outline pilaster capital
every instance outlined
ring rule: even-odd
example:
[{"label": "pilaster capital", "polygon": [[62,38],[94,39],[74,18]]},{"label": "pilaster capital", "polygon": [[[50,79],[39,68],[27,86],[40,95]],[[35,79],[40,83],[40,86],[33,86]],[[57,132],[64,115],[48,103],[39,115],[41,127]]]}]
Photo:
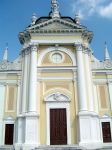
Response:
[{"label": "pilaster capital", "polygon": [[74,47],[76,47],[76,51],[83,51],[83,47],[82,43],[74,43]]},{"label": "pilaster capital", "polygon": [[7,83],[5,82],[0,82],[0,86],[7,86]]},{"label": "pilaster capital", "polygon": [[112,79],[107,79],[107,81],[108,85],[112,85]]},{"label": "pilaster capital", "polygon": [[23,48],[21,52],[22,57],[25,57],[25,55],[29,55],[30,53],[30,47],[28,46],[24,48]]},{"label": "pilaster capital", "polygon": [[91,53],[91,49],[88,47],[84,45],[83,46],[83,51],[84,53],[89,55],[90,57]]},{"label": "pilaster capital", "polygon": [[20,53],[21,56],[24,57],[25,57],[25,53],[23,49]]},{"label": "pilaster capital", "polygon": [[22,83],[20,79],[19,81],[18,79],[17,86],[21,86]]},{"label": "pilaster capital", "polygon": [[33,51],[37,51],[39,46],[39,43],[31,43],[30,46],[30,50]]},{"label": "pilaster capital", "polygon": [[86,53],[90,55],[91,53],[91,49],[89,47],[84,44],[77,42],[75,42],[74,45],[75,48],[76,46],[76,51],[83,51],[81,52]]},{"label": "pilaster capital", "polygon": [[29,55],[30,53],[30,47],[28,46],[25,50],[25,55]]},{"label": "pilaster capital", "polygon": [[23,47],[23,48],[20,54],[23,56],[21,57],[25,57],[25,55],[29,55],[31,52],[32,51],[37,51],[39,46],[39,43],[31,43],[28,45]]}]

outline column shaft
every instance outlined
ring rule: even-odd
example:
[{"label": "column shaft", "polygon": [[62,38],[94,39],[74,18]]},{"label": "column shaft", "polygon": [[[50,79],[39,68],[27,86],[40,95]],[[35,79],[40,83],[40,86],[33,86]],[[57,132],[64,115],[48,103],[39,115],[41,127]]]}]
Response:
[{"label": "column shaft", "polygon": [[83,45],[76,45],[77,57],[77,66],[78,80],[78,90],[79,104],[79,111],[82,111],[87,110],[87,99],[86,90],[85,75],[84,67],[83,54],[82,49],[83,51],[82,46]]},{"label": "column shaft", "polygon": [[109,82],[108,84],[109,94],[110,101],[111,107],[111,111],[112,109],[112,82]]},{"label": "column shaft", "polygon": [[21,117],[19,117],[18,120],[17,124],[18,122],[18,130],[17,143],[19,144],[23,143],[24,136],[24,132],[23,127],[24,129],[23,124],[23,118]]},{"label": "column shaft", "polygon": [[29,100],[28,111],[31,112],[37,112],[37,102],[36,98],[37,86],[37,48],[34,44],[31,48],[30,64],[30,68],[29,83]]},{"label": "column shaft", "polygon": [[17,99],[17,115],[21,114],[21,96],[20,89],[21,83],[19,79],[18,84],[18,92],[17,96],[18,94]]},{"label": "column shaft", "polygon": [[23,80],[22,93],[22,113],[25,113],[26,111],[26,98],[27,84],[27,55],[24,56],[24,60],[23,73]]},{"label": "column shaft", "polygon": [[94,111],[94,105],[93,96],[94,98],[93,92],[93,88],[92,77],[92,73],[90,67],[90,60],[88,52],[87,52],[83,55],[85,55],[85,61],[86,75],[87,89],[89,104],[89,109],[90,111]]}]

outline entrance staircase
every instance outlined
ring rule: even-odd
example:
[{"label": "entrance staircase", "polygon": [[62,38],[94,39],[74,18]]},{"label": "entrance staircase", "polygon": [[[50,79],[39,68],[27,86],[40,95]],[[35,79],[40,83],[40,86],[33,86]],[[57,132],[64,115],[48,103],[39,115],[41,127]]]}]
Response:
[{"label": "entrance staircase", "polygon": [[12,146],[2,146],[1,145],[0,150],[14,150],[14,147]]},{"label": "entrance staircase", "polygon": [[33,149],[36,150],[85,150],[85,149],[76,145],[72,146],[66,146],[68,145],[64,146],[41,146],[37,148]]},{"label": "entrance staircase", "polygon": [[[112,146],[107,145],[109,146],[105,146],[101,148],[94,148],[92,147],[87,149],[79,146],[77,145],[73,145],[75,146],[41,146],[37,148],[31,149],[29,150],[112,150]],[[13,146],[0,146],[0,150],[15,150]],[[22,148],[18,150],[24,150]]]}]

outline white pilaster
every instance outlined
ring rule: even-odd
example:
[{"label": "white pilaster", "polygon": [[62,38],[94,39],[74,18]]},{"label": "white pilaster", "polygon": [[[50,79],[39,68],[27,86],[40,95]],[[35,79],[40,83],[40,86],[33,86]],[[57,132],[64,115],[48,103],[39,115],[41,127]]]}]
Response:
[{"label": "white pilaster", "polygon": [[27,85],[27,81],[28,83],[27,78],[27,72],[28,74],[27,69],[27,56],[24,51],[24,59],[23,57],[24,60],[23,65],[24,63],[23,70],[23,79],[22,92],[22,113],[25,113],[26,111],[26,99]]},{"label": "white pilaster", "polygon": [[19,80],[18,83],[18,94],[17,113],[18,114],[16,126],[16,138],[15,149],[19,150],[18,149],[18,148],[20,149],[25,140],[25,116],[24,116],[26,112],[26,106],[27,94],[27,90],[28,74],[28,53],[29,49],[28,48],[24,48],[26,49],[23,49],[22,56],[23,61],[22,74],[22,83],[21,85]]},{"label": "white pilaster", "polygon": [[93,86],[94,90],[94,99],[95,111],[98,115],[99,112],[99,108],[98,99],[97,86],[96,84],[95,86],[95,82]]},{"label": "white pilaster", "polygon": [[20,93],[21,82],[22,81],[18,80],[18,92],[17,96],[18,94],[17,99],[17,115],[21,114],[21,91]]},{"label": "white pilaster", "polygon": [[5,105],[4,107],[5,101],[5,85],[0,84],[0,146],[4,144],[3,141],[4,141],[3,136],[3,130],[4,132],[3,127],[3,119],[4,113],[4,109]]},{"label": "white pilaster", "polygon": [[111,111],[112,109],[112,82],[109,82],[108,84],[109,94],[110,101],[111,107]]},{"label": "white pilaster", "polygon": [[97,114],[87,111],[89,112],[79,112],[79,122],[80,136],[80,140],[79,145],[86,147],[88,147],[90,150],[91,144],[94,148],[97,144],[97,146],[102,144],[101,133],[100,124],[100,120]]},{"label": "white pilaster", "polygon": [[37,100],[38,102],[37,95],[37,45],[33,45],[35,44],[31,45],[30,46],[30,58],[29,56],[30,60],[29,73],[29,78],[28,82],[29,87],[28,92],[28,111],[24,116],[25,130],[24,128],[25,134],[25,138],[24,138],[25,140],[23,146],[23,150],[29,149],[33,149],[39,145],[39,137],[38,122],[37,105]]},{"label": "white pilaster", "polygon": [[17,121],[18,125],[17,123],[18,130],[18,134],[17,141],[18,145],[24,142],[24,136],[25,132],[24,131],[24,123],[23,125],[24,118],[20,116],[20,118],[19,116]]},{"label": "white pilaster", "polygon": [[4,113],[4,109],[5,99],[5,85],[1,84],[0,84],[0,118],[3,118]]},{"label": "white pilaster", "polygon": [[28,108],[28,112],[37,112],[37,101],[36,97],[37,87],[37,46],[36,45],[32,45],[31,47],[30,62],[30,68],[29,83],[29,101]]},{"label": "white pilaster", "polygon": [[[91,106],[91,107],[90,111],[87,106],[87,99],[89,98],[91,102],[93,94],[92,91],[93,91],[92,86],[91,74],[90,69],[89,58],[88,54],[86,54],[81,44],[77,44],[76,46],[77,56],[77,63],[78,81],[78,91],[79,109],[79,144],[82,146],[91,145],[92,142],[94,144],[101,143],[100,132],[100,123],[98,115],[96,113],[92,112],[93,110],[93,106]],[[93,103],[92,101],[90,105],[92,105],[93,105]],[[91,82],[90,85],[89,84],[88,86],[89,82]]]},{"label": "white pilaster", "polygon": [[77,60],[77,70],[78,76],[77,74],[78,78],[78,91],[79,105],[79,111],[86,111],[87,109],[87,101],[86,88],[86,84],[85,80],[86,78],[85,77],[84,64],[83,49],[81,44],[76,44],[75,47],[76,45]]},{"label": "white pilaster", "polygon": [[91,69],[90,66],[91,68],[90,63],[90,57],[89,52],[90,54],[89,49],[86,49],[85,54],[84,52],[85,60],[85,66],[86,72],[85,70],[86,77],[87,91],[88,98],[89,102],[89,111],[94,111],[94,99],[93,90],[92,75]]},{"label": "white pilaster", "polygon": [[38,124],[37,115],[31,114],[27,114],[26,117],[26,121],[25,119],[26,124],[26,128],[25,139],[25,143],[26,145],[30,144],[34,145],[32,144],[37,145],[38,145],[38,133],[39,135],[37,128],[38,130]]}]

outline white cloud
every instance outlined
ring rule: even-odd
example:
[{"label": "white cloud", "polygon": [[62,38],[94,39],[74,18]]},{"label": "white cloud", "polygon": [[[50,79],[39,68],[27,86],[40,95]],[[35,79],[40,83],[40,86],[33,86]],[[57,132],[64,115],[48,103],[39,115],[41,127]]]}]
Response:
[{"label": "white cloud", "polygon": [[112,1],[110,0],[74,0],[72,7],[73,8],[73,12],[79,12],[79,14],[81,17],[81,18],[85,19],[90,16],[94,15],[98,15],[102,17],[109,18],[111,18],[112,20]]},{"label": "white cloud", "polygon": [[111,18],[112,18],[112,1],[109,5],[100,7],[99,12],[99,13],[102,17]]}]

